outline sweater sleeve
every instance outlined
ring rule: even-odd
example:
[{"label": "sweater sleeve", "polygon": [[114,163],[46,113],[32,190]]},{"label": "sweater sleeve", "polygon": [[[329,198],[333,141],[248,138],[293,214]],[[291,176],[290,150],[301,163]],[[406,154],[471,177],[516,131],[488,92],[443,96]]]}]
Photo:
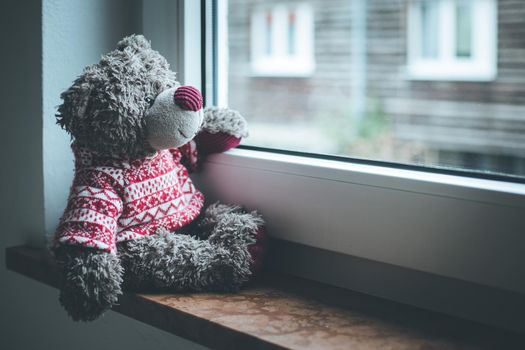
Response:
[{"label": "sweater sleeve", "polygon": [[220,132],[213,134],[206,131],[201,131],[194,139],[179,148],[181,155],[181,161],[190,172],[197,171],[203,158],[208,155],[214,153],[224,152],[239,145],[241,139],[226,133]]},{"label": "sweater sleeve", "polygon": [[191,172],[196,171],[198,167],[199,163],[199,154],[196,143],[193,139],[191,141],[180,147],[179,148],[181,155],[181,161],[186,168]]},{"label": "sweater sleeve", "polygon": [[226,151],[239,145],[241,141],[241,137],[237,137],[229,134],[225,132],[221,132],[211,133],[207,131],[203,130],[197,135],[195,139],[199,153],[203,155],[203,156],[214,153],[221,153]]},{"label": "sweater sleeve", "polygon": [[118,185],[114,179],[104,171],[90,169],[78,171],[75,175],[75,179],[71,188],[67,206],[61,219],[55,237],[54,248],[63,245],[74,245],[98,249],[116,254],[116,243],[117,221],[122,211],[122,201],[119,195]]}]

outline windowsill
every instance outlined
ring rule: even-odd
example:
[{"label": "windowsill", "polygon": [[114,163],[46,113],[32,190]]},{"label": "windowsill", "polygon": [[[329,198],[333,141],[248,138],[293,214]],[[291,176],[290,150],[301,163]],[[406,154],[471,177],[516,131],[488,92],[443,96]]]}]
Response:
[{"label": "windowsill", "polygon": [[525,185],[518,183],[456,175],[444,174],[420,170],[413,170],[332,160],[291,155],[269,152],[254,151],[247,149],[237,148],[221,154],[215,154],[209,157],[207,162],[252,168],[263,169],[267,171],[329,180],[413,192],[450,197],[465,200],[480,201],[518,207],[525,207]]},{"label": "windowsill", "polygon": [[406,80],[439,81],[475,82],[489,82],[494,81],[497,77],[497,65],[489,63],[475,63],[456,61],[434,61],[423,61],[409,62],[406,68]]},{"label": "windowsill", "polygon": [[232,203],[239,203],[251,209],[257,209],[265,218],[272,237],[347,255],[518,293],[525,292],[525,282],[523,278],[523,251],[516,243],[523,240],[520,228],[524,225],[522,212],[525,207],[525,184],[363,164],[352,163],[243,149],[235,149],[222,154],[210,156],[203,167],[204,171],[194,176],[197,186],[205,193],[210,202],[217,200]]},{"label": "windowsill", "polygon": [[[523,337],[513,333],[365,295],[305,280],[274,274],[266,274],[255,283],[236,294],[142,294],[126,293],[120,299],[115,311],[142,322],[206,346],[221,349],[272,349],[285,348],[298,349],[321,348],[327,349],[338,348],[439,348],[456,349],[468,347],[481,348],[508,348],[516,343],[525,344]],[[44,249],[39,249],[20,246],[6,249],[6,262],[8,269],[54,287],[60,286],[59,269]]]},{"label": "windowsill", "polygon": [[434,81],[438,82],[442,81],[459,82],[494,82],[497,78],[497,72],[495,71],[476,73],[460,72],[462,73],[444,71],[446,72],[425,70],[419,71],[414,69],[407,73],[406,72],[405,80],[410,81],[423,81],[430,82]]}]

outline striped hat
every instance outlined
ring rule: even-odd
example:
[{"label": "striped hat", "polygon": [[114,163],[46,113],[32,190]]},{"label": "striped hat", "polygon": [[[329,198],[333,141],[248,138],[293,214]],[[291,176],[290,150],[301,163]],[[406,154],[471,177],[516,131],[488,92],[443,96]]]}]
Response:
[{"label": "striped hat", "polygon": [[202,108],[203,100],[200,91],[195,88],[191,86],[181,86],[175,91],[174,96],[174,101],[177,106],[184,110],[193,111],[197,111]]}]

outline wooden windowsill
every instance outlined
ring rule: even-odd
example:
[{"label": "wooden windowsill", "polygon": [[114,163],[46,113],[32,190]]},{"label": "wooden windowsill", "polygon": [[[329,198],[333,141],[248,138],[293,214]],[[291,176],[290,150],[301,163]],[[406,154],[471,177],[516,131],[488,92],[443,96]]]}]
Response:
[{"label": "wooden windowsill", "polygon": [[[525,348],[525,341],[522,335],[388,301],[370,296],[288,276],[266,274],[237,294],[145,294],[125,293],[113,310],[137,320],[211,348],[222,349],[387,349],[432,349]],[[8,269],[57,288],[61,283],[59,269],[45,250],[21,246],[6,249],[6,263]]]}]

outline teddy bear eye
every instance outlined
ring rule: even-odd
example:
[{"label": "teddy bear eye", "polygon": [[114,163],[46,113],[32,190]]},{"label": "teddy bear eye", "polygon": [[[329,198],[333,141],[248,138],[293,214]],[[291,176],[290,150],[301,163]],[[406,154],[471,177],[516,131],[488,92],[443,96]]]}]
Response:
[{"label": "teddy bear eye", "polygon": [[154,99],[151,97],[146,97],[145,101],[147,102],[150,107],[153,105]]}]

